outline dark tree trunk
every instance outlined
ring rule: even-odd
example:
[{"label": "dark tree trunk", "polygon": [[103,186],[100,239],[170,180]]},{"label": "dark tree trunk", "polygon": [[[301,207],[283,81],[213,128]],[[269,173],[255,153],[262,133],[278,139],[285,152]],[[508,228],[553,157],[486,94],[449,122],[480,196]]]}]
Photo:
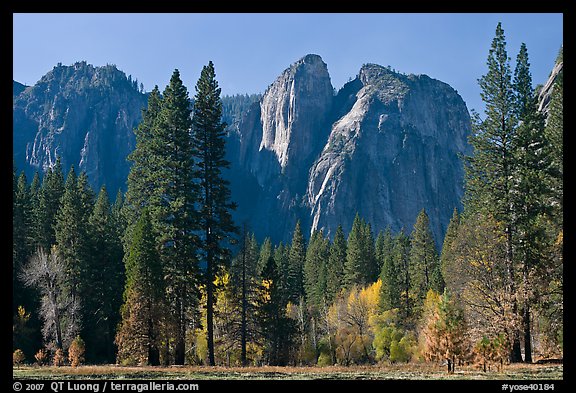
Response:
[{"label": "dark tree trunk", "polygon": [[242,258],[242,299],[241,332],[241,362],[242,366],[247,366],[247,352],[246,348],[247,342],[247,323],[246,319],[247,305],[246,280],[246,255],[247,251],[246,238],[247,235],[245,231],[244,238],[244,244]]},{"label": "dark tree trunk", "polygon": [[[521,349],[520,334],[519,330],[515,327],[513,334],[513,342],[512,349],[510,355],[510,362],[513,363],[519,363],[523,361],[522,356]],[[514,307],[515,314],[517,311],[517,307]]]},{"label": "dark tree trunk", "polygon": [[[148,364],[152,366],[156,366],[160,365],[160,355],[159,350],[157,346],[157,342],[156,337],[154,330],[153,321],[149,316],[148,321]],[[148,304],[149,314],[151,311],[151,306],[149,300]]]},{"label": "dark tree trunk", "polygon": [[210,232],[208,228],[207,233],[207,242],[208,246],[207,257],[207,269],[206,273],[207,277],[206,287],[207,289],[207,340],[209,363],[210,366],[215,366],[214,346],[213,331],[213,306],[214,302],[213,283],[213,258],[211,249],[210,238]]},{"label": "dark tree trunk", "polygon": [[[175,365],[185,365],[185,335],[186,330],[184,313],[183,306],[180,300],[177,305],[178,312],[177,319],[178,317],[177,326],[177,334],[175,348]],[[180,297],[180,299],[185,299],[183,294]]]},{"label": "dark tree trunk", "polygon": [[523,315],[524,339],[524,356],[525,354],[524,361],[527,363],[532,363],[531,338],[530,310],[528,302],[525,304]]},{"label": "dark tree trunk", "polygon": [[[508,280],[509,280],[508,284],[509,294],[512,298],[512,315],[518,315],[518,304],[515,295],[516,288],[514,274],[512,241],[513,239],[511,226],[507,226],[506,231],[507,238],[506,245],[506,260]],[[522,362],[520,335],[519,328],[514,325],[512,335],[512,346],[510,356],[510,363],[517,363]]]}]

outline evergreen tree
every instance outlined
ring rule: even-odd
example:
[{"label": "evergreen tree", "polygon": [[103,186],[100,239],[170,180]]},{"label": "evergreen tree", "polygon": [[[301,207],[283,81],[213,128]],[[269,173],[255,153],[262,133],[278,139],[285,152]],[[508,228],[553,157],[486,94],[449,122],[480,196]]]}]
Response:
[{"label": "evergreen tree", "polygon": [[[515,223],[513,175],[515,166],[514,143],[517,120],[514,89],[504,33],[501,23],[498,23],[487,61],[488,73],[479,79],[482,100],[486,103],[485,117],[482,121],[476,113],[473,124],[473,132],[470,141],[474,149],[474,154],[466,158],[466,188],[465,201],[467,213],[479,212],[484,215],[490,215],[504,224],[504,235],[506,239],[506,261],[508,276],[508,293],[513,297],[517,289],[517,282],[514,260],[514,245],[516,233]],[[511,362],[522,362],[519,330],[513,333],[512,348],[510,358]],[[514,302],[514,313],[517,313],[518,305]]]},{"label": "evergreen tree", "polygon": [[316,310],[320,310],[326,303],[327,272],[327,268],[326,264],[328,259],[329,251],[329,241],[324,236],[322,231],[315,231],[312,236],[308,245],[306,254],[306,258],[303,271],[304,273],[304,286],[307,304],[311,306]]},{"label": "evergreen tree", "polygon": [[409,266],[410,254],[410,237],[404,234],[404,230],[403,227],[394,239],[394,245],[392,251],[392,261],[391,263],[399,273],[398,280],[400,299],[400,308],[403,319],[407,325],[413,322],[411,319],[413,315],[412,311],[414,300],[411,296],[411,279]]},{"label": "evergreen tree", "polygon": [[411,289],[421,305],[425,298],[428,290],[432,289],[439,294],[443,290],[444,284],[441,274],[438,257],[433,236],[430,227],[429,219],[424,209],[422,209],[417,218],[411,236],[410,263]]},{"label": "evergreen tree", "polygon": [[24,171],[16,178],[16,170],[14,167],[13,174],[13,208],[12,212],[13,228],[12,236],[13,240],[12,272],[13,282],[12,290],[13,292],[13,314],[16,314],[20,305],[23,305],[29,309],[31,299],[27,299],[26,293],[21,283],[17,278],[18,273],[31,256],[33,248],[32,238],[30,229],[32,225],[32,204],[30,192]]},{"label": "evergreen tree", "polygon": [[50,249],[52,245],[56,243],[55,228],[56,216],[60,207],[60,201],[64,192],[64,176],[62,170],[60,157],[58,157],[53,167],[45,173],[38,199],[38,204],[34,212],[36,225],[35,232],[36,244],[46,250]]},{"label": "evergreen tree", "polygon": [[515,253],[519,262],[522,279],[522,312],[524,339],[524,362],[532,362],[531,331],[531,304],[534,300],[533,281],[536,266],[546,260],[549,253],[549,242],[543,218],[551,213],[549,202],[551,195],[549,187],[549,175],[552,162],[551,145],[547,143],[544,131],[544,118],[537,108],[537,98],[532,87],[532,81],[526,45],[523,43],[518,54],[513,83],[515,93],[516,115],[519,121],[519,125],[514,136],[514,152],[515,166],[514,170],[513,199],[516,217],[515,225],[516,229]]},{"label": "evergreen tree", "polygon": [[161,98],[157,86],[149,96],[148,107],[143,113],[143,119],[136,131],[137,145],[128,158],[133,162],[128,179],[128,189],[122,211],[126,221],[124,235],[124,250],[126,256],[132,246],[134,227],[144,209],[148,209],[153,233],[162,264],[166,282],[165,295],[169,309],[166,318],[165,332],[174,338],[174,363],[184,364],[186,350],[185,346],[187,329],[197,320],[198,289],[197,236],[194,231],[198,229],[198,220],[195,204],[198,200],[198,188],[194,180],[194,161],[192,139],[190,133],[192,125],[191,119],[190,101],[186,87],[181,82],[179,71],[175,70]]},{"label": "evergreen tree", "polygon": [[77,178],[77,186],[80,200],[80,204],[83,214],[83,221],[88,223],[88,221],[93,209],[95,201],[95,196],[94,192],[90,186],[88,178],[86,172],[82,171]]},{"label": "evergreen tree", "polygon": [[395,264],[395,261],[393,253],[394,242],[392,238],[390,229],[388,228],[385,235],[382,236],[381,257],[382,261],[382,268],[380,276],[382,283],[380,290],[380,297],[379,304],[381,311],[385,311],[400,307],[400,285],[399,278],[401,275]]},{"label": "evergreen tree", "polygon": [[135,130],[136,140],[136,147],[128,156],[128,160],[132,162],[127,182],[127,190],[122,213],[126,219],[127,226],[124,241],[125,252],[129,249],[131,244],[131,230],[140,216],[144,207],[158,205],[161,198],[161,188],[156,187],[160,158],[162,151],[153,149],[154,143],[154,128],[157,121],[162,104],[162,99],[158,87],[156,85],[148,97],[148,107],[142,111],[142,120]]},{"label": "evergreen tree", "polygon": [[160,327],[164,293],[163,288],[163,278],[161,258],[156,249],[156,243],[150,218],[147,209],[144,209],[133,230],[133,234],[130,248],[125,259],[126,271],[126,283],[123,297],[124,301],[121,310],[121,322],[119,326],[115,341],[118,347],[118,359],[120,363],[128,363],[160,365]]},{"label": "evergreen tree", "polygon": [[[64,192],[60,202],[60,208],[56,216],[55,235],[58,252],[62,259],[66,267],[66,294],[74,300],[81,301],[89,283],[87,279],[87,271],[90,255],[88,226],[87,222],[83,220],[85,214],[82,208],[80,195],[77,183],[77,178],[73,165],[67,175]],[[78,319],[78,324],[82,325],[83,318],[80,314],[71,316]],[[83,314],[90,313],[90,310],[83,306]]]},{"label": "evergreen tree", "polygon": [[121,239],[126,229],[126,218],[125,220],[123,205],[124,207],[124,196],[119,188],[115,200],[111,208],[111,214],[112,226],[114,229],[118,238]]},{"label": "evergreen tree", "polygon": [[214,293],[213,282],[219,265],[227,262],[230,257],[229,243],[232,235],[237,231],[232,220],[231,211],[235,209],[236,205],[230,201],[231,194],[228,181],[224,179],[222,171],[228,168],[230,164],[225,158],[225,150],[226,124],[221,122],[222,114],[221,91],[215,78],[214,64],[210,61],[208,65],[204,66],[196,86],[192,124],[193,146],[193,154],[196,159],[197,169],[195,175],[199,181],[200,187],[199,200],[200,210],[199,215],[200,227],[203,233],[200,247],[203,251],[206,262],[205,281],[207,296],[207,325],[209,364],[215,365],[214,352],[213,321]]},{"label": "evergreen tree", "polygon": [[149,174],[154,185],[159,189],[153,192],[151,203],[152,223],[155,228],[167,286],[166,290],[171,310],[171,319],[174,325],[174,363],[180,365],[184,364],[186,349],[186,335],[188,328],[196,317],[199,294],[197,288],[198,275],[196,253],[197,238],[193,231],[198,228],[197,213],[194,207],[198,197],[198,190],[194,180],[194,149],[190,132],[192,125],[190,117],[190,101],[187,90],[181,81],[179,71],[175,70],[163,94],[162,104],[157,117],[152,126],[151,146],[153,163]]},{"label": "evergreen tree", "polygon": [[240,361],[243,366],[247,366],[247,345],[249,341],[253,341],[256,337],[257,323],[254,318],[257,312],[255,305],[259,274],[258,273],[259,248],[254,234],[250,234],[247,230],[245,225],[243,232],[240,251],[238,255],[233,259],[231,267],[231,282],[234,295],[235,310],[238,310],[240,314],[240,326],[233,320],[235,326],[231,326],[232,334],[240,340],[241,353],[241,357]]},{"label": "evergreen tree", "polygon": [[393,245],[393,240],[391,230],[389,225],[384,232],[380,231],[376,239],[375,248],[375,253],[378,269],[381,273],[385,258],[391,254]]},{"label": "evergreen tree", "polygon": [[300,220],[296,224],[288,254],[288,261],[286,283],[288,300],[294,304],[298,304],[300,300],[300,297],[304,296],[303,275],[303,270],[306,257],[306,243],[301,228]]},{"label": "evergreen tree", "polygon": [[344,265],[346,260],[347,250],[347,244],[342,227],[339,225],[336,231],[332,245],[330,247],[327,265],[326,268],[327,272],[326,285],[326,299],[329,304],[333,302],[342,289],[344,273]]},{"label": "evergreen tree", "polygon": [[[278,289],[280,294],[282,298],[282,302],[288,303],[289,295],[290,295],[289,288],[290,290],[289,281],[289,259],[290,247],[286,246],[281,242],[274,249],[273,255],[271,255],[276,263],[276,269],[278,276]],[[264,250],[264,244],[261,249],[261,257]],[[260,275],[261,279],[263,276],[263,269]],[[263,266],[266,268],[267,263]]]},{"label": "evergreen tree", "polygon": [[460,217],[456,208],[454,208],[452,217],[447,228],[443,243],[442,250],[440,257],[440,264],[442,276],[444,278],[446,287],[453,292],[454,288],[451,283],[453,282],[456,275],[458,275],[458,270],[454,265],[454,252],[455,242],[458,235],[458,230],[460,223]]},{"label": "evergreen tree", "polygon": [[376,258],[375,243],[374,237],[370,223],[364,223],[363,228],[363,244],[364,242],[363,259],[364,281],[367,285],[368,284],[375,282],[378,278],[380,271],[378,268],[378,263]]},{"label": "evergreen tree", "polygon": [[364,284],[364,276],[363,268],[364,248],[363,223],[358,214],[356,214],[352,227],[347,240],[347,249],[346,260],[344,268],[343,286],[348,289],[355,285],[360,285]]},{"label": "evergreen tree", "polygon": [[261,285],[258,308],[259,312],[260,328],[264,343],[264,357],[267,364],[272,365],[286,365],[288,362],[288,357],[291,348],[294,344],[294,337],[296,330],[295,321],[287,317],[285,312],[287,303],[286,298],[282,293],[279,285],[280,279],[276,261],[271,257],[268,261],[262,273],[263,280]]},{"label": "evergreen tree", "polygon": [[261,246],[259,255],[258,260],[258,268],[257,266],[258,275],[260,276],[266,265],[268,260],[272,255],[273,257],[273,249],[271,239],[268,237],[266,237],[263,242]]},{"label": "evergreen tree", "polygon": [[362,220],[357,213],[348,237],[347,248],[347,256],[344,268],[344,286],[349,289],[354,285],[365,285],[376,281],[379,274],[373,235],[371,225]]},{"label": "evergreen tree", "polygon": [[90,312],[86,316],[84,334],[87,350],[87,359],[99,362],[105,361],[109,363],[114,362],[114,340],[115,330],[120,318],[119,311],[122,304],[122,294],[124,286],[124,266],[122,262],[123,254],[122,246],[119,235],[112,216],[111,208],[105,186],[101,189],[89,219],[91,239],[91,256],[85,280],[89,281],[85,285],[84,299],[85,306]]}]

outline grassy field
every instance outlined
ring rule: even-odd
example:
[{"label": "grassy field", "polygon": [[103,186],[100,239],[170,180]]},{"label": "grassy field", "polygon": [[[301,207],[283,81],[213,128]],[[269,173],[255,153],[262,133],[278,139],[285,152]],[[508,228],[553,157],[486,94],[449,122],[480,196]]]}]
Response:
[{"label": "grassy field", "polygon": [[407,380],[469,379],[474,380],[563,380],[563,365],[506,365],[501,372],[490,371],[485,373],[473,367],[464,367],[449,375],[440,366],[428,364],[402,364],[402,365],[334,367],[229,367],[134,367],[108,366],[50,367],[24,366],[13,368],[13,376],[15,380],[38,379],[72,379],[95,380],[99,379],[116,380],[126,379],[157,380],[292,380],[315,380],[319,379],[336,380],[384,380],[388,379]]}]

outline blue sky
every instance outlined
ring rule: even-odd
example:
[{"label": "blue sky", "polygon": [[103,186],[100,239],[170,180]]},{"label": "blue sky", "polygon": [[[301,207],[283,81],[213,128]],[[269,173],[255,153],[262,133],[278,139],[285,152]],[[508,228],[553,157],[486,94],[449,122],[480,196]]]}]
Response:
[{"label": "blue sky", "polygon": [[13,14],[13,79],[31,86],[59,62],[67,65],[83,60],[96,66],[113,64],[143,84],[148,92],[157,84],[163,91],[174,69],[178,68],[191,96],[203,65],[212,59],[223,94],[263,92],[285,68],[308,53],[319,54],[327,64],[333,86],[338,89],[359,71],[363,63],[375,63],[406,73],[425,74],[449,84],[459,92],[470,109],[482,110],[477,79],[486,73],[486,60],[497,23],[501,20],[507,40],[507,49],[513,66],[521,43],[525,41],[529,54],[534,84],[544,83],[550,72],[563,40],[563,14],[506,13],[390,14],[383,13],[357,14],[353,13],[199,14],[169,14],[165,13],[115,14],[86,13],[82,14],[27,14]]}]

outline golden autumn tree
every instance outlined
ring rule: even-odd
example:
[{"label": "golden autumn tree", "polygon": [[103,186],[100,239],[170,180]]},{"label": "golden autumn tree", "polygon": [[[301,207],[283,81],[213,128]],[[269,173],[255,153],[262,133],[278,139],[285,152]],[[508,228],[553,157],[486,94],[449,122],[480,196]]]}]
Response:
[{"label": "golden autumn tree", "polygon": [[379,298],[382,282],[379,280],[374,283],[363,288],[354,285],[349,291],[339,296],[329,310],[328,320],[331,329],[334,333],[337,359],[339,363],[349,364],[353,362],[368,361],[373,359],[372,349],[371,344],[373,340],[374,336],[370,321],[376,316],[379,310]]}]

